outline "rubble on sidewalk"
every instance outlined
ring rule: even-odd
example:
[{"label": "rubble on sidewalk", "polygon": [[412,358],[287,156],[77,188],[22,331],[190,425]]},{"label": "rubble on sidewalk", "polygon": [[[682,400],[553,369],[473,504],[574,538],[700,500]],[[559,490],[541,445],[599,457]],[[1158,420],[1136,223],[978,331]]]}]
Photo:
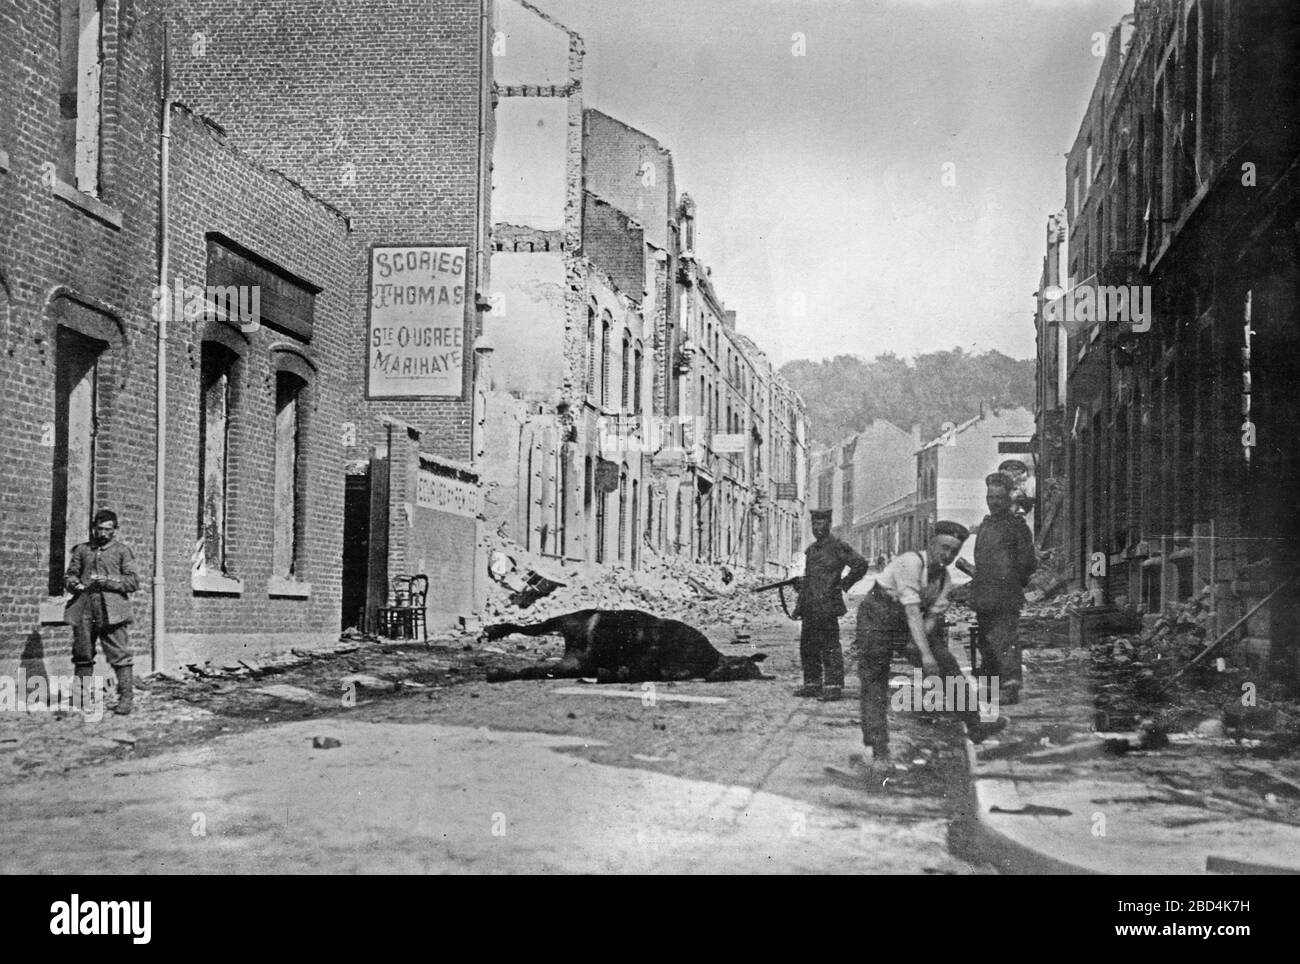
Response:
[{"label": "rubble on sidewalk", "polygon": [[[1121,607],[1094,608],[1087,593],[1063,593],[1048,601],[1026,606],[1020,627],[1026,680],[1020,703],[1008,711],[1013,722],[1000,746],[979,752],[977,772],[996,773],[1005,765],[1035,775],[1037,792],[1046,793],[1061,780],[1101,781],[1145,787],[1154,802],[1195,806],[1208,811],[1300,827],[1300,702],[1279,683],[1266,683],[1228,645],[1181,675],[1216,637],[1216,607],[1226,602],[1209,589],[1158,614],[1141,615]],[[955,606],[948,615],[956,625],[952,642],[960,644],[974,614]],[[1098,615],[1089,632],[1069,638],[1061,629],[1090,615]],[[1170,828],[1187,817],[1169,808]],[[1156,809],[1150,819],[1163,821],[1166,809]],[[1125,624],[1126,632],[1103,628]]]}]

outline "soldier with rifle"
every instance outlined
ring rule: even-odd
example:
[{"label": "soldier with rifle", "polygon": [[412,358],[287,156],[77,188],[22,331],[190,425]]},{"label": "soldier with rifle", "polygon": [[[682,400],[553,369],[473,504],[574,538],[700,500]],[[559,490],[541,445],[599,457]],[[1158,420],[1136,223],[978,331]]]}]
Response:
[{"label": "soldier with rifle", "polygon": [[803,684],[794,693],[801,697],[818,697],[824,701],[841,700],[844,681],[844,662],[840,639],[839,618],[848,611],[842,595],[866,574],[870,564],[845,542],[830,535],[832,512],[828,510],[813,510],[810,515],[814,542],[805,550],[805,576],[761,587],[756,591],[792,585],[797,593],[797,602],[791,617],[802,620],[800,643]]}]

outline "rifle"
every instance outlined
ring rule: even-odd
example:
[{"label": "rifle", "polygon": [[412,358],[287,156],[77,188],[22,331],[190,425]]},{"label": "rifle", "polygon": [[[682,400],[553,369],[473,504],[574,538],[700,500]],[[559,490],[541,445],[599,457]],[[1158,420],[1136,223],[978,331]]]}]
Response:
[{"label": "rifle", "polygon": [[792,587],[798,593],[802,584],[802,577],[798,576],[756,587],[751,592],[761,592],[778,589],[782,609],[791,620],[800,620],[799,607],[797,600],[793,613],[788,606],[784,594],[784,587]]},{"label": "rifle", "polygon": [[784,580],[759,586],[751,590],[753,592],[762,592],[774,589],[781,589],[787,586],[793,586],[797,592],[802,577],[792,577]]}]

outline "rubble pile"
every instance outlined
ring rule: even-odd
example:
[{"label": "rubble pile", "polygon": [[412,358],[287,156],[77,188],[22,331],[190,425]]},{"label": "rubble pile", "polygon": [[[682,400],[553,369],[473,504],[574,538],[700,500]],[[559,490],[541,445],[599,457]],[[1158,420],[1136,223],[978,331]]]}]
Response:
[{"label": "rubble pile", "polygon": [[1022,611],[1022,617],[1034,619],[1064,619],[1092,606],[1092,596],[1087,590],[1076,590],[1057,594],[1050,598],[1035,599],[1027,594],[1026,603]]},{"label": "rubble pile", "polygon": [[341,636],[338,644],[310,649],[294,648],[289,651],[269,653],[235,659],[186,664],[170,670],[157,670],[148,677],[177,683],[201,679],[229,678],[234,679],[263,677],[299,668],[315,660],[325,660],[354,653],[359,650],[358,641],[374,642],[376,637],[363,635],[354,630],[349,630]]},{"label": "rubble pile", "polygon": [[1254,694],[1253,672],[1235,663],[1230,646],[1219,650],[1179,678],[1179,674],[1207,647],[1214,634],[1215,598],[1212,589],[1208,587],[1186,603],[1169,607],[1160,616],[1146,618],[1141,633],[1104,635],[1088,646],[1097,718],[1095,728],[1108,731],[1147,723],[1164,732],[1191,734],[1195,739],[1215,741],[1251,735],[1264,738],[1263,754],[1300,737],[1300,702],[1287,698],[1282,687],[1270,685],[1243,704],[1243,683],[1249,683]]},{"label": "rubble pile", "polygon": [[[763,583],[760,577],[739,568],[700,564],[672,556],[664,556],[647,546],[641,547],[636,571],[624,565],[611,566],[561,561],[533,553],[500,535],[491,534],[486,545],[491,578],[487,602],[480,616],[484,624],[498,621],[539,622],[556,615],[583,609],[636,609],[699,626],[728,625],[742,636],[753,619],[781,612],[776,591],[753,593],[753,588]],[[793,596],[787,588],[787,598],[793,606]]]},{"label": "rubble pile", "polygon": [[1052,599],[1068,586],[1069,580],[1064,552],[1057,547],[1038,551],[1038,565],[1026,587],[1026,601],[1031,604],[1038,604]]}]

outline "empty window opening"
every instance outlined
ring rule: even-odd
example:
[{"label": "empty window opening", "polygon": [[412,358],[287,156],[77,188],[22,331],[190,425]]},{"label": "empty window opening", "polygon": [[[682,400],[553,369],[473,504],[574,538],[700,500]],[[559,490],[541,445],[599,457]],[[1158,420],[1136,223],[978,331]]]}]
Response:
[{"label": "empty window opening", "polygon": [[64,591],[64,574],[69,553],[74,546],[88,538],[95,500],[94,483],[98,415],[97,380],[99,357],[108,344],[60,326],[56,337],[54,448],[50,529],[49,594],[60,597]]}]

